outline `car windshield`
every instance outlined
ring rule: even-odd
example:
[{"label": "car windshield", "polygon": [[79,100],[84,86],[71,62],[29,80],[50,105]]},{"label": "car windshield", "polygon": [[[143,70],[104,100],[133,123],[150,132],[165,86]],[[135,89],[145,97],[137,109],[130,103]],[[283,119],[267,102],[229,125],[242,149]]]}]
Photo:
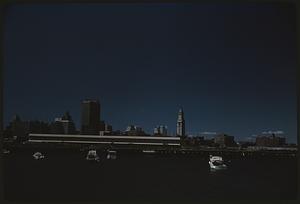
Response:
[{"label": "car windshield", "polygon": [[216,166],[221,165],[223,165],[223,162],[221,161],[215,161],[212,163]]}]

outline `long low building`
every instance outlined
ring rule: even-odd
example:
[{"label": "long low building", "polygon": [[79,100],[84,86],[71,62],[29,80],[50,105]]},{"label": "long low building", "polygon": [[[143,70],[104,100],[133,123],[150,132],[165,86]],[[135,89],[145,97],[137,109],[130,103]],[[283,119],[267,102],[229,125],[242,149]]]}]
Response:
[{"label": "long low building", "polygon": [[123,145],[135,145],[158,146],[180,146],[180,137],[174,137],[168,136],[170,137],[147,136],[110,136],[88,135],[76,135],[54,134],[29,134],[29,142],[34,143],[66,143],[89,144],[100,144]]}]

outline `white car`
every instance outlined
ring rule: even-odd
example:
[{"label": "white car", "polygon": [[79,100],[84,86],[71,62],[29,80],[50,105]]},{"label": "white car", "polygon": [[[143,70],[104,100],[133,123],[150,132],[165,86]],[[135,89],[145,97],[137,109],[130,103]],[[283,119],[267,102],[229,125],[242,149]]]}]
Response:
[{"label": "white car", "polygon": [[218,156],[214,156],[210,155],[209,162],[210,168],[215,170],[219,170],[226,169],[227,167],[227,166],[224,162],[222,157]]},{"label": "white car", "polygon": [[117,158],[116,151],[109,150],[107,154],[107,159],[110,159],[115,160]]},{"label": "white car", "polygon": [[46,157],[40,152],[35,152],[33,155],[34,159],[38,160],[43,159]]},{"label": "white car", "polygon": [[89,150],[89,151],[86,157],[86,160],[91,161],[95,161],[99,162],[100,160],[99,156],[97,154],[96,150]]},{"label": "white car", "polygon": [[7,149],[3,149],[3,153],[5,154],[9,154],[11,152]]}]

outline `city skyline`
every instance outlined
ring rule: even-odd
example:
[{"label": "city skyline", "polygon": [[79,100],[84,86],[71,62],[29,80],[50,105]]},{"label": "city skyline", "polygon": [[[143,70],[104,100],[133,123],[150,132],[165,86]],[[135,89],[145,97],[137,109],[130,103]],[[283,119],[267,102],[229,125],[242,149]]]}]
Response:
[{"label": "city skyline", "polygon": [[[70,115],[69,111],[65,111],[62,117],[55,118],[51,120],[43,121],[37,119],[32,121],[37,121],[49,123],[49,125],[56,123],[57,121],[68,122],[66,123],[72,122],[74,126],[74,130],[70,129],[71,133],[75,134],[73,133],[84,135],[93,135],[104,134],[100,132],[106,131],[106,125],[110,126],[111,130],[109,131],[115,134],[125,133],[131,128],[139,128],[142,132],[141,137],[145,134],[149,136],[157,135],[166,136],[175,136],[180,137],[185,136],[200,137],[204,137],[207,139],[213,139],[217,136],[227,134],[226,132],[222,131],[217,132],[199,131],[192,133],[188,131],[186,133],[185,126],[184,111],[182,106],[180,106],[178,112],[176,126],[175,124],[176,131],[174,132],[166,126],[162,124],[157,125],[151,129],[153,130],[145,133],[143,127],[136,124],[132,124],[128,123],[127,126],[120,129],[112,129],[113,125],[108,123],[104,120],[101,120],[101,104],[98,99],[84,99],[81,103],[81,116],[82,118],[80,124],[76,125],[73,120],[71,115]],[[286,139],[285,132],[280,130],[272,131],[264,131],[260,133],[253,134],[245,138],[240,139],[239,141],[244,141],[253,142],[258,137],[270,135],[282,137]],[[93,109],[90,108],[89,112],[93,112],[93,117],[89,116],[88,122],[87,120],[86,109],[86,104],[89,104],[92,103]],[[22,119],[20,115],[17,114],[13,116],[13,120],[27,121]],[[64,134],[69,134],[67,129]],[[93,126],[89,127],[89,122]],[[55,131],[51,134],[56,134]],[[232,136],[238,138],[238,136]],[[121,131],[118,133],[116,132]]]},{"label": "city skyline", "polygon": [[4,25],[4,121],[6,126],[16,112],[25,120],[37,120],[51,121],[66,111],[70,111],[77,128],[80,128],[80,101],[85,98],[99,98],[102,108],[101,117],[115,128],[123,130],[129,124],[141,125],[147,132],[153,132],[153,128],[160,124],[166,125],[170,131],[175,133],[178,107],[183,106],[185,111],[186,132],[224,132],[234,136],[238,140],[269,131],[284,131],[288,142],[297,142],[296,105],[296,37],[295,11],[293,7],[276,5],[257,5],[251,4],[240,6],[226,5],[193,5],[185,4],[123,5],[33,5],[28,4],[9,7]]}]

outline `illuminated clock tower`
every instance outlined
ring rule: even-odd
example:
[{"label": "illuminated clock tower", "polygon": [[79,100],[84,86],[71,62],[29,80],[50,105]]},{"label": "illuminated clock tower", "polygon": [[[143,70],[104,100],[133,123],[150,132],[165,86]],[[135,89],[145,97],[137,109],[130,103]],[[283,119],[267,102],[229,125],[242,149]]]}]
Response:
[{"label": "illuminated clock tower", "polygon": [[182,106],[179,110],[178,114],[177,125],[176,135],[180,137],[186,136],[185,135],[185,125],[184,114]]}]

